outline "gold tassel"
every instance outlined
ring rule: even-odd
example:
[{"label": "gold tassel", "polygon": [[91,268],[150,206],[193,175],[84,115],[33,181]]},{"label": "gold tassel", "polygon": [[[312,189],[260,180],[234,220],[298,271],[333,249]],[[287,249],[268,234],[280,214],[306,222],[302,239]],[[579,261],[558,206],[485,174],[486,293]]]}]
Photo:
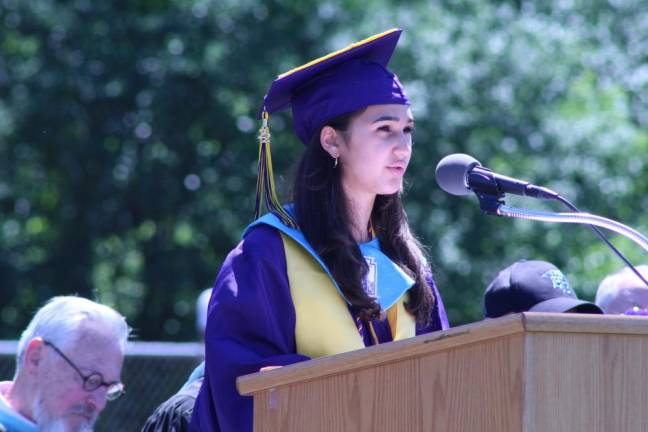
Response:
[{"label": "gold tassel", "polygon": [[255,220],[260,217],[263,204],[272,213],[276,215],[284,224],[292,228],[297,228],[297,224],[293,217],[288,213],[280,203],[276,193],[272,166],[271,143],[271,137],[270,130],[268,125],[269,115],[264,108],[262,115],[262,125],[259,131],[259,143],[258,172],[256,196],[255,215]]}]

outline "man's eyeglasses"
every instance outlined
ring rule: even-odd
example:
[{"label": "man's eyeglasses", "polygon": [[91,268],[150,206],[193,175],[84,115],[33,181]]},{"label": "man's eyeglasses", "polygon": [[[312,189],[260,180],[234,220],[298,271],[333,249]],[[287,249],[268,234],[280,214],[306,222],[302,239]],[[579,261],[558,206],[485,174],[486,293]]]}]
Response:
[{"label": "man's eyeglasses", "polygon": [[60,350],[52,343],[44,339],[44,344],[49,346],[61,356],[79,375],[83,381],[83,389],[89,392],[93,391],[102,386],[106,386],[106,399],[110,401],[117,399],[125,392],[123,383],[116,381],[110,383],[104,382],[102,374],[97,372],[94,372],[88,375],[84,375],[78,367]]}]

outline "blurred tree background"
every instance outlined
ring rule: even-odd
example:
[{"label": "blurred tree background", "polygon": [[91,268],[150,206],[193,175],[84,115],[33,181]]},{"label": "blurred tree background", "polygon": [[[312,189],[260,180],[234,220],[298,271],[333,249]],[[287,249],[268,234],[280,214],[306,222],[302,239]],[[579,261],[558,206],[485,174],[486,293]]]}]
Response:
[{"label": "blurred tree background", "polygon": [[[409,172],[406,201],[413,228],[427,246],[453,326],[481,319],[482,290],[500,269],[521,258],[549,260],[564,270],[581,297],[591,299],[599,280],[622,265],[587,228],[508,220],[482,215],[475,197],[456,198],[437,188],[433,171],[441,156],[456,152],[467,152],[495,170],[556,189],[582,209],[621,221],[648,233],[648,13],[643,0],[427,1],[171,0],[0,0],[0,338],[17,338],[38,305],[55,294],[77,293],[110,304],[125,314],[140,340],[194,340],[194,301],[199,292],[212,284],[220,264],[252,217],[255,190],[257,113],[266,90],[275,75],[346,44],[395,26],[406,29],[390,67],[399,74],[413,102],[417,125],[413,163]],[[302,147],[292,135],[290,115],[273,116],[275,172],[287,177]],[[613,241],[637,263],[646,261],[644,251],[617,237]],[[506,202],[524,207],[563,210],[555,205],[511,198]]]}]

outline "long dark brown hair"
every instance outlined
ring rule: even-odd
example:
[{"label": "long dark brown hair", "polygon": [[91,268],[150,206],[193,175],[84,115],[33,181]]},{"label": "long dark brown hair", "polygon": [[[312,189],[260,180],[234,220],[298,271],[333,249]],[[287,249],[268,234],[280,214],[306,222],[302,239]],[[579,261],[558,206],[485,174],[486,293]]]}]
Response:
[{"label": "long dark brown hair", "polygon": [[[334,168],[332,157],[322,148],[319,130],[306,148],[298,165],[292,191],[298,224],[305,237],[326,264],[355,313],[364,321],[381,317],[381,308],[375,299],[366,294],[362,283],[368,271],[368,266],[351,232],[349,201],[344,193],[341,181],[341,168]],[[406,308],[422,326],[428,323],[435,300],[432,290],[426,279],[427,271],[421,246],[411,233],[399,192],[391,195],[377,195],[371,217],[372,227],[380,242],[382,251],[406,273],[415,280],[415,284],[410,290],[409,300],[406,304]],[[363,110],[331,119],[327,124],[341,133],[344,138],[348,139],[347,130],[353,118],[362,113]]]}]

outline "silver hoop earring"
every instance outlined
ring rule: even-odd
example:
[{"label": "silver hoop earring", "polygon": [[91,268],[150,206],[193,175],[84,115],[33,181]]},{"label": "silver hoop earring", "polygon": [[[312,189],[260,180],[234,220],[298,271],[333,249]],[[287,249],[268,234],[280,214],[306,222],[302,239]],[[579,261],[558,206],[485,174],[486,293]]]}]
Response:
[{"label": "silver hoop earring", "polygon": [[335,169],[337,167],[338,163],[338,157],[336,157],[338,156],[334,157],[334,161],[333,168]]}]

